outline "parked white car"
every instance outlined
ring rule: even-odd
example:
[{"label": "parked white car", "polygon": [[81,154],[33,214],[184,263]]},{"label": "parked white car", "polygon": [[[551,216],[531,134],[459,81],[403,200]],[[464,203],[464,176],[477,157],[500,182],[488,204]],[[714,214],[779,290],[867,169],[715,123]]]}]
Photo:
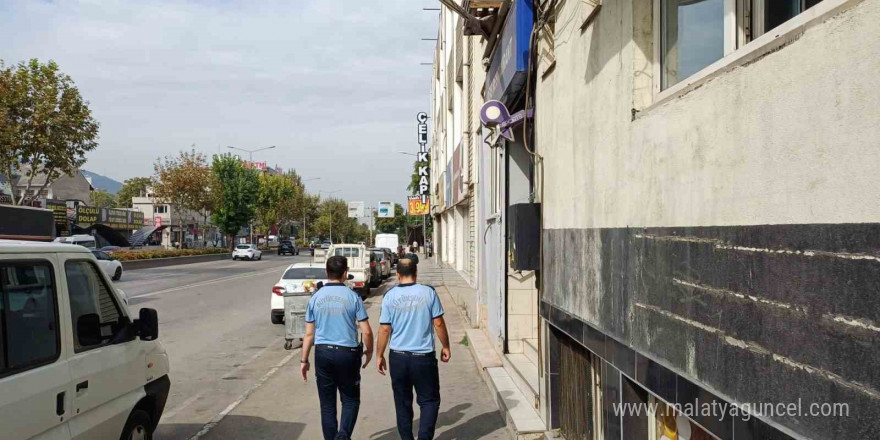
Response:
[{"label": "parked white car", "polygon": [[0,240],[0,304],[6,304],[0,311],[0,343],[4,348],[0,363],[0,437],[13,440],[36,439],[114,439],[151,438],[164,409],[170,387],[168,355],[158,338],[158,318],[155,310],[142,307],[137,318],[131,316],[121,295],[100,268],[94,256],[84,247],[61,244]]},{"label": "parked white car", "polygon": [[232,253],[232,259],[235,260],[241,259],[254,260],[261,260],[262,252],[257,247],[252,244],[238,244]]},{"label": "parked white car", "polygon": [[318,263],[297,263],[291,265],[286,269],[281,278],[272,289],[270,305],[271,309],[271,322],[274,324],[282,324],[284,321],[284,302],[283,295],[287,292],[304,292],[312,286],[316,289],[319,282],[327,283],[326,269],[324,264]]},{"label": "parked white car", "polygon": [[92,250],[92,253],[98,261],[99,266],[105,274],[113,280],[116,281],[120,279],[123,273],[123,268],[121,262],[113,258],[105,252],[98,250]]},{"label": "parked white car", "polygon": [[96,242],[95,237],[87,234],[78,234],[66,237],[59,237],[54,240],[54,242],[59,243],[63,243],[70,244],[79,245],[83,246],[87,248],[96,248]]}]

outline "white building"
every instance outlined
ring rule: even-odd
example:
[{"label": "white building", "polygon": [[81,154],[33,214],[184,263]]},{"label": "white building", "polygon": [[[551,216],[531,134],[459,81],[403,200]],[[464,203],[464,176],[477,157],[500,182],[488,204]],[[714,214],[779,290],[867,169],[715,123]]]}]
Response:
[{"label": "white building", "polygon": [[[479,220],[478,203],[480,196],[477,189],[480,142],[478,134],[480,128],[479,110],[483,102],[481,91],[485,76],[480,59],[485,42],[481,36],[464,36],[463,22],[458,16],[444,7],[441,11],[432,82],[432,104],[431,113],[433,124],[430,149],[431,186],[433,195],[432,212],[434,219],[434,244],[435,258],[444,265],[456,269],[475,289],[478,285],[479,275]],[[485,316],[485,309],[481,315],[481,304],[486,304],[475,297],[455,298],[465,308],[472,323],[476,326]]]}]

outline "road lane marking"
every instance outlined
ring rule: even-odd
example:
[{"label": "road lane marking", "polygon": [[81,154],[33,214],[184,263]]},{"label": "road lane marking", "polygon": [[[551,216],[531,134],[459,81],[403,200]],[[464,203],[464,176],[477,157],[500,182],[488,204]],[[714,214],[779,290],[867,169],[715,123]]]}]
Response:
[{"label": "road lane marking", "polygon": [[272,377],[296,355],[299,349],[291,353],[271,369],[252,386],[242,394],[209,422],[203,426],[203,428],[188,440],[198,440],[207,434],[221,421],[238,406],[243,402],[256,390]]},{"label": "road lane marking", "polygon": [[[219,378],[222,380],[234,376],[242,369],[248,366],[275,345],[281,346],[280,342],[285,338],[283,336],[277,338],[265,347],[261,349],[250,358],[244,362],[233,368],[224,375]],[[169,420],[203,396],[205,392],[199,392],[171,410],[164,413],[162,417],[165,420]]]},{"label": "road lane marking", "polygon": [[219,278],[212,280],[204,281],[176,287],[148,293],[137,295],[132,295],[128,298],[140,298],[149,297],[191,288],[200,287],[233,280],[258,276],[273,273],[277,273],[278,268],[275,269],[232,276]]}]

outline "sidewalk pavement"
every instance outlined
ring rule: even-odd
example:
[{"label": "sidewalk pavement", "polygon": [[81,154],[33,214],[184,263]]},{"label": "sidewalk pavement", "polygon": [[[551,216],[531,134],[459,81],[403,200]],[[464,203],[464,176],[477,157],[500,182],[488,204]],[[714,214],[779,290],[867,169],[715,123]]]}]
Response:
[{"label": "sidewalk pavement", "polygon": [[[444,276],[437,277],[434,264],[419,264],[425,275],[424,283],[435,285],[446,311],[445,318],[449,330],[452,356],[449,363],[440,363],[441,405],[435,440],[474,439],[498,440],[511,438],[491,392],[483,380],[466,345],[462,344],[467,326],[444,284]],[[261,385],[199,438],[208,439],[252,439],[321,440],[320,415],[314,372],[310,372],[309,381],[303,384],[299,370],[299,351],[295,350],[292,357]],[[390,440],[398,439],[390,377],[379,375],[376,370],[374,357],[369,366],[362,371],[360,412],[353,439]],[[397,283],[393,277],[365,303],[374,333],[377,333],[379,310],[383,292]],[[415,418],[414,429],[418,424],[418,405],[414,403]]]}]

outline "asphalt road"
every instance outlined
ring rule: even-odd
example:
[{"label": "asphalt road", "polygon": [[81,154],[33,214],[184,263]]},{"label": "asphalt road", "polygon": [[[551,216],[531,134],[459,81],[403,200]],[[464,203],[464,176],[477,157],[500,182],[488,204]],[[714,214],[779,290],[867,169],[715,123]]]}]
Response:
[{"label": "asphalt road", "polygon": [[284,268],[291,263],[309,261],[309,256],[279,256],[265,252],[262,261],[221,261],[130,271],[115,285],[125,291],[129,298],[129,306],[136,315],[141,306],[157,309],[160,322],[160,338],[170,356],[172,389],[157,434],[158,439],[189,439],[236,401],[241,399],[257,385],[263,375],[292,352],[283,349],[284,326],[271,324],[269,305],[271,288],[281,276]]}]

